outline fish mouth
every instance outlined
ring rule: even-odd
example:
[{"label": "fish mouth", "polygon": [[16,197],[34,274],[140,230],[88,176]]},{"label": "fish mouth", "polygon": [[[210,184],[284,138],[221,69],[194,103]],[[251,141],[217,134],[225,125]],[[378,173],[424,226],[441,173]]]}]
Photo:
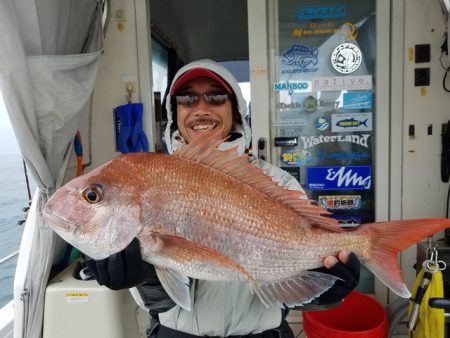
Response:
[{"label": "fish mouth", "polygon": [[46,223],[48,223],[49,226],[55,230],[62,230],[65,232],[72,232],[75,230],[76,226],[74,223],[64,218],[57,215],[51,211],[44,209],[43,214],[44,219]]}]

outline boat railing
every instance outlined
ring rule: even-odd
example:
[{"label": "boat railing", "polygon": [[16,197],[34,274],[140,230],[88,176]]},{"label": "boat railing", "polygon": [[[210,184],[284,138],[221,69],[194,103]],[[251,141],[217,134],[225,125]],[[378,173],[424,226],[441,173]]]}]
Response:
[{"label": "boat railing", "polygon": [[0,259],[0,265],[17,256],[18,256],[19,252],[20,251],[15,251],[17,252],[14,252],[8,255],[3,258]]}]

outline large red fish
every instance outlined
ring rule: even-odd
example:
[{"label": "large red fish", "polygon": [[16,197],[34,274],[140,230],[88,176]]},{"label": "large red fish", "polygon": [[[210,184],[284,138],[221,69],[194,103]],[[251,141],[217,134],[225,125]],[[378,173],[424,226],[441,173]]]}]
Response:
[{"label": "large red fish", "polygon": [[303,193],[286,189],[276,184],[258,168],[248,162],[247,156],[237,156],[235,150],[219,151],[213,136],[203,136],[184,147],[172,156],[155,153],[138,153],[119,156],[89,173],[73,180],[56,192],[47,202],[44,212],[46,221],[60,236],[86,254],[96,259],[104,258],[123,249],[136,237],[140,240],[144,260],[155,265],[158,276],[169,295],[182,307],[190,309],[188,277],[209,280],[247,280],[265,305],[277,303],[293,306],[309,302],[332,286],[337,277],[307,270],[321,266],[324,258],[345,249],[355,252],[363,264],[393,291],[403,297],[410,297],[409,292],[403,281],[397,260],[397,253],[429,235],[450,226],[449,219],[423,219],[364,224],[354,231],[342,231],[338,222],[329,216],[327,211],[313,201],[305,199]]}]

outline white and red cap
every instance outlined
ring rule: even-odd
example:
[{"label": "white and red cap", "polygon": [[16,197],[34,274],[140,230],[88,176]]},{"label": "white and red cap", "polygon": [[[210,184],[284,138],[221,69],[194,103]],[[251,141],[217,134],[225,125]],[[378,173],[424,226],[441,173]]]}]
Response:
[{"label": "white and red cap", "polygon": [[183,85],[196,78],[208,78],[213,80],[219,83],[230,95],[233,91],[228,83],[224,79],[214,72],[208,69],[204,68],[194,68],[187,71],[180,76],[173,84],[170,91],[170,95],[174,95]]}]

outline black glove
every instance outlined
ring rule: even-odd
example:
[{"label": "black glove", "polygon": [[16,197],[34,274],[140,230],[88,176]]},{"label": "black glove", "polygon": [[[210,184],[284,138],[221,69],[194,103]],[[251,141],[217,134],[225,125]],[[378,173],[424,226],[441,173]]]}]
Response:
[{"label": "black glove", "polygon": [[93,274],[100,285],[104,285],[109,288],[115,290],[130,288],[146,282],[155,283],[159,283],[154,266],[143,261],[140,249],[139,239],[135,238],[127,247],[121,251],[101,260],[95,260],[88,258],[86,261],[86,265]]},{"label": "black glove", "polygon": [[333,275],[339,278],[331,288],[312,301],[312,304],[320,306],[324,306],[336,304],[342,301],[359,283],[360,271],[361,265],[357,256],[351,252],[348,262],[344,264],[339,260],[336,265],[329,269],[323,267],[311,270]]}]

